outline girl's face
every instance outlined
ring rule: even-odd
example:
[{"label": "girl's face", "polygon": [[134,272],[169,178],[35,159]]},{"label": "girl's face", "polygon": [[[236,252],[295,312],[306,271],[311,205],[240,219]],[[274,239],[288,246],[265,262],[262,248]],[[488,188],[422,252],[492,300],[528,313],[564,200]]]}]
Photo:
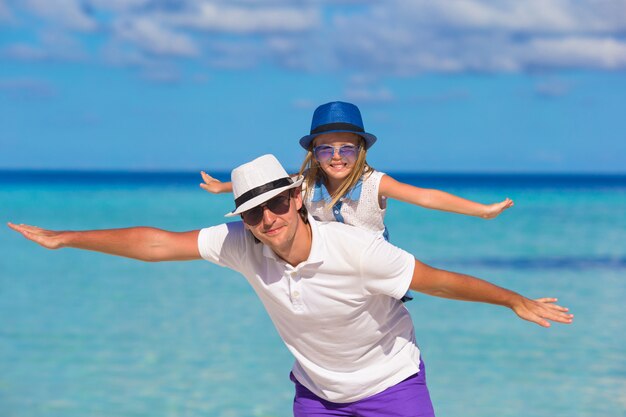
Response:
[{"label": "girl's face", "polygon": [[[358,156],[360,140],[359,136],[353,133],[347,132],[334,132],[323,134],[315,138],[314,143],[314,156],[320,167],[331,180],[344,180],[350,173],[354,167]],[[323,147],[333,147],[333,149]],[[330,155],[332,151],[332,158]]]}]

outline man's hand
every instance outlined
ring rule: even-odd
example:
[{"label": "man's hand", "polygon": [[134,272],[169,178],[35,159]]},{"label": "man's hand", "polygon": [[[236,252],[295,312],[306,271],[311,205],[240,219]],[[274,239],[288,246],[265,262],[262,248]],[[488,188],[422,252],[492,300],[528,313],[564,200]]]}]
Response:
[{"label": "man's hand", "polygon": [[9,221],[8,226],[21,234],[28,239],[39,244],[44,247],[50,249],[58,249],[64,247],[62,239],[63,232],[47,230],[39,227],[21,224],[17,225],[10,222]]},{"label": "man's hand", "polygon": [[541,298],[533,300],[524,297],[520,297],[518,301],[510,308],[521,318],[528,321],[533,322],[543,327],[550,327],[551,325],[548,320],[569,325],[573,320],[573,314],[568,313],[569,309],[558,305],[554,304],[557,300],[556,298]]}]

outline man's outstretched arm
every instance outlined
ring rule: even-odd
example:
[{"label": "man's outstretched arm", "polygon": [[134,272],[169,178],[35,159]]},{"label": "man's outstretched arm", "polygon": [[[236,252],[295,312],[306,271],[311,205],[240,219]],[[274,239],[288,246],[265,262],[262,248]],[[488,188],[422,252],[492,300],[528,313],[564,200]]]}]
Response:
[{"label": "man's outstretched arm", "polygon": [[519,294],[477,278],[466,275],[433,268],[416,260],[415,267],[410,287],[412,290],[440,297],[469,301],[481,302],[500,305],[511,308],[520,318],[533,322],[544,327],[550,327],[550,321],[568,324],[573,321],[573,315],[568,313],[568,309],[555,304],[557,298],[541,298],[534,300],[529,299]]},{"label": "man's outstretched arm", "polygon": [[184,232],[171,232],[149,227],[136,227],[117,229],[81,231],[52,231],[29,225],[8,223],[9,227],[18,232],[28,239],[33,241],[48,249],[56,249],[68,247],[94,251],[151,262],[200,259],[197,242],[199,230]]}]

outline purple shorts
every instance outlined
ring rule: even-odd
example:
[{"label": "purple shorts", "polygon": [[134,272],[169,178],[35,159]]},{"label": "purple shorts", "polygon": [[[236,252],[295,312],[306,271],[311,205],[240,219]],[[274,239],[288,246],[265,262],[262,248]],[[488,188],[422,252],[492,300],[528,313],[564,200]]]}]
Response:
[{"label": "purple shorts", "polygon": [[320,417],[324,416],[361,417],[434,417],[434,411],[426,384],[425,371],[423,361],[420,361],[420,372],[411,376],[399,383],[379,393],[364,399],[349,403],[334,403],[318,397],[297,381],[293,374],[289,376],[295,384],[296,393],[294,400],[293,412],[295,417]]}]

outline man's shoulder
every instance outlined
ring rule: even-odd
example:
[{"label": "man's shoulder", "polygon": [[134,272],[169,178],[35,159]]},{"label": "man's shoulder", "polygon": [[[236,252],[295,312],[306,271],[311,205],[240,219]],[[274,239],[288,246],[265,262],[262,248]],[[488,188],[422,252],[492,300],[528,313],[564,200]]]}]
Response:
[{"label": "man's shoulder", "polygon": [[208,226],[200,230],[205,231],[213,233],[220,233],[245,234],[245,228],[242,221],[233,221],[212,226]]},{"label": "man's shoulder", "polygon": [[199,244],[210,244],[216,246],[224,246],[233,245],[242,248],[248,240],[252,240],[251,234],[247,232],[242,222],[240,221],[235,221],[208,227],[201,229],[199,233]]}]

